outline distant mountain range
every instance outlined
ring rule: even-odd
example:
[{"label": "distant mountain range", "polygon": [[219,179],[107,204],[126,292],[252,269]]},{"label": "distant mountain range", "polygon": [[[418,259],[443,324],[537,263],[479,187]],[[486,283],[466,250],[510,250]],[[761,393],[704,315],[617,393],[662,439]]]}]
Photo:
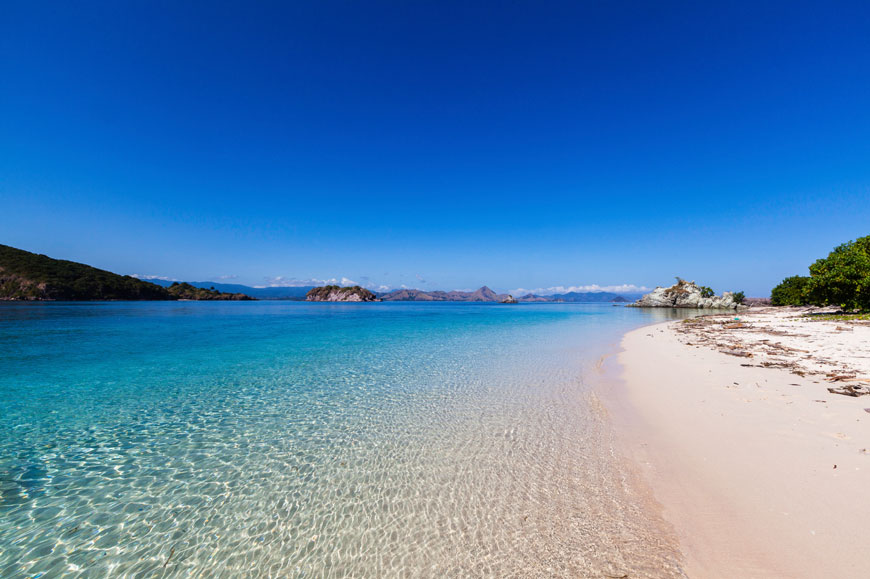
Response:
[{"label": "distant mountain range", "polygon": [[570,292],[562,294],[555,294],[547,296],[538,296],[534,294],[530,294],[516,298],[520,302],[542,302],[587,303],[626,303],[634,300],[632,298],[635,294],[624,295],[608,292],[599,291],[597,292]]},{"label": "distant mountain range", "polygon": [[[209,281],[183,282],[156,279],[146,280],[116,274],[71,261],[59,260],[0,244],[0,300],[174,300],[181,299],[204,300],[238,300],[242,299],[305,300],[308,293],[317,286],[258,287]],[[508,300],[509,294],[495,292],[486,285],[474,291],[427,291],[416,289],[401,289],[374,294],[382,301],[446,301],[469,302],[503,302]],[[637,298],[632,294],[621,295],[608,292],[570,292],[546,296],[530,294],[515,298],[520,302],[574,302],[578,303],[627,302]]]},{"label": "distant mountain range", "polygon": [[484,286],[473,292],[456,291],[456,290],[447,292],[438,290],[434,291],[426,291],[415,289],[404,289],[394,290],[390,292],[379,294],[379,298],[384,301],[455,301],[478,302],[500,302],[505,300],[509,294],[498,294],[488,287]]},{"label": "distant mountain range", "polygon": [[[508,293],[497,293],[486,285],[474,291],[444,291],[440,290],[428,291],[416,289],[399,289],[386,292],[374,292],[381,301],[448,301],[471,302],[501,302],[507,299]],[[306,294],[316,286],[298,286],[257,288],[238,284],[229,284],[206,281],[199,282],[186,282],[195,287],[218,290],[222,292],[241,293],[259,299],[306,300]],[[543,296],[531,294],[515,298],[520,302],[593,303],[624,303],[637,300],[641,294],[619,294],[608,292],[568,292],[568,293]],[[162,280],[152,280],[156,284],[168,287],[174,282]]]}]

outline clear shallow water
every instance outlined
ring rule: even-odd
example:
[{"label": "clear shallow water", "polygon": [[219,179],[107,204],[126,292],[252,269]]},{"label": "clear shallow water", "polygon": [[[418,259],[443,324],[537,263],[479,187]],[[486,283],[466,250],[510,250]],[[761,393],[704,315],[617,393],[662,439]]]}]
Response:
[{"label": "clear shallow water", "polygon": [[1,304],[0,317],[0,577],[106,576],[119,577],[567,576],[680,576],[672,546],[634,493],[622,466],[613,458],[607,428],[589,390],[598,358],[612,349],[626,330],[672,314],[601,305],[313,304],[287,302]]}]

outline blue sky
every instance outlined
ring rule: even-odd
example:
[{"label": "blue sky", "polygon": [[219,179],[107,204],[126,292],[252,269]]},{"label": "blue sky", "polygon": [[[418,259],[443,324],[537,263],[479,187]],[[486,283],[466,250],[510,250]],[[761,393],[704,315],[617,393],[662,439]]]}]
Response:
[{"label": "blue sky", "polygon": [[782,278],[799,272],[843,241],[870,234],[870,10],[865,3],[737,2],[715,7],[704,2],[314,2],[236,3],[128,2],[38,3],[9,1],[0,10],[0,243],[125,273],[193,280],[222,279],[254,285],[343,278],[374,286],[456,289],[487,285],[500,290],[582,286],[665,285],[678,275],[724,290],[764,296]]}]

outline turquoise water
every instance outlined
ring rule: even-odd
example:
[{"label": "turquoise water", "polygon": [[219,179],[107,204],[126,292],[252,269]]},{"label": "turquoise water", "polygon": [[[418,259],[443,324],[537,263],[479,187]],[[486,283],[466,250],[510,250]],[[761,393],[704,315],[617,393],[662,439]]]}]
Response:
[{"label": "turquoise water", "polygon": [[632,571],[631,577],[678,575],[673,553],[654,518],[641,507],[621,463],[613,457],[607,425],[589,391],[599,357],[614,349],[624,331],[672,314],[603,305],[360,304],[151,302],[2,304],[0,312],[0,577],[188,577],[581,576]]}]

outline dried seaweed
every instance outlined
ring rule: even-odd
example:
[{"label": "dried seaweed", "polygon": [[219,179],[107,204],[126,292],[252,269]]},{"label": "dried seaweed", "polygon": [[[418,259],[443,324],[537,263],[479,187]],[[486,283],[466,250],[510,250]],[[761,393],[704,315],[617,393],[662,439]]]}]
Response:
[{"label": "dried seaweed", "polygon": [[831,393],[855,397],[863,396],[870,394],[870,389],[864,386],[856,385],[845,385],[826,389]]}]

